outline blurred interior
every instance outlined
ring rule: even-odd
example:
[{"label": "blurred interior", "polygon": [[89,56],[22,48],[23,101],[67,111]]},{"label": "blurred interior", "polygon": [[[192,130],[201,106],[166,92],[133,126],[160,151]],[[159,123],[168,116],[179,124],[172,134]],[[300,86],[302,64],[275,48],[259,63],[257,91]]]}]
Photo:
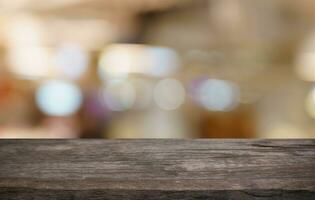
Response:
[{"label": "blurred interior", "polygon": [[0,138],[315,138],[315,2],[310,0],[97,0],[0,0]]}]

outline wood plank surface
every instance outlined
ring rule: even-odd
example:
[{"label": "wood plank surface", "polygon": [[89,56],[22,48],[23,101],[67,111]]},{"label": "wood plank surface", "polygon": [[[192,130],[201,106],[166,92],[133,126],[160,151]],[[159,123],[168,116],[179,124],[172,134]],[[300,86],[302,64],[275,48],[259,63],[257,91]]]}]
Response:
[{"label": "wood plank surface", "polygon": [[36,199],[79,199],[137,199],[141,200],[154,199],[276,199],[315,199],[315,140],[196,140],[154,139],[152,140],[0,140],[0,199],[10,200],[15,199],[21,200]]}]

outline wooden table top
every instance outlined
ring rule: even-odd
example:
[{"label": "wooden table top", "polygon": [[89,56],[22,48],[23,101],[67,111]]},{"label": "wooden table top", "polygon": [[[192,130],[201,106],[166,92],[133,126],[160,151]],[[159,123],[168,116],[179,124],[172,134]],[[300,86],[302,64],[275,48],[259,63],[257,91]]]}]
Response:
[{"label": "wooden table top", "polygon": [[0,140],[0,199],[24,199],[137,199],[141,200],[152,199],[293,199],[315,199],[315,140],[210,140],[206,139],[190,140],[161,139],[139,140],[83,140]]}]

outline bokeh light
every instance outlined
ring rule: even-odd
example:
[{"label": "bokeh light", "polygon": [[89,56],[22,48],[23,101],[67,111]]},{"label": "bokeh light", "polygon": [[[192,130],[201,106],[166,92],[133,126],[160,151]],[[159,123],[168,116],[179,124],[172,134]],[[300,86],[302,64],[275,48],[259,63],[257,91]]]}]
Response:
[{"label": "bokeh light", "polygon": [[315,52],[304,52],[300,54],[297,62],[298,62],[296,71],[302,80],[309,81],[315,81]]},{"label": "bokeh light", "polygon": [[296,71],[299,76],[302,80],[309,81],[315,81],[315,32],[312,32],[302,43],[302,44],[298,52],[296,63]]},{"label": "bokeh light", "polygon": [[173,79],[164,79],[160,81],[159,81],[155,87],[154,90],[154,99],[156,103],[161,109],[168,110],[174,110],[178,108],[184,103],[185,97],[185,90],[181,83],[177,80]]},{"label": "bokeh light", "polygon": [[107,84],[105,88],[101,90],[101,97],[103,101],[105,106],[109,109],[113,111],[124,111],[130,109],[134,104],[136,98],[136,94],[135,89],[131,82],[126,80],[127,81],[112,81]]},{"label": "bokeh light", "polygon": [[177,53],[173,50],[169,48],[163,47],[148,47],[146,51],[148,52],[148,62],[150,63],[147,67],[147,74],[154,76],[161,77],[165,77],[175,73],[177,69],[178,71],[179,65],[179,59]]},{"label": "bokeh light", "polygon": [[6,27],[7,30],[6,35],[7,41],[7,45],[11,48],[20,47],[37,46],[42,44],[44,39],[44,28],[42,23],[41,22],[40,18],[33,16],[35,15],[27,14],[21,14],[9,20],[9,22]]},{"label": "bokeh light", "polygon": [[198,94],[199,100],[202,106],[211,111],[229,111],[233,109],[238,103],[239,95],[239,91],[238,87],[230,82],[223,80],[214,79],[210,79],[201,84],[201,85],[198,91]]},{"label": "bokeh light", "polygon": [[78,111],[81,105],[82,101],[82,95],[80,89],[75,85],[69,82],[58,80],[51,80],[41,85],[36,92],[36,101],[39,108],[42,112],[48,115],[53,116],[68,116],[73,114]]},{"label": "bokeh light", "polygon": [[292,139],[297,138],[302,138],[300,137],[308,138],[309,136],[309,135],[299,128],[291,124],[280,124],[272,128],[266,133],[265,132],[266,137],[271,138],[277,139],[288,138]]},{"label": "bokeh light", "polygon": [[310,117],[314,118],[315,120],[315,88],[313,88],[308,95],[305,102],[305,107],[306,111]]},{"label": "bokeh light", "polygon": [[74,80],[80,78],[87,69],[87,68],[89,64],[89,60],[88,53],[84,51],[85,50],[78,45],[69,43],[68,43],[61,45],[56,54],[55,66],[60,74],[65,77]]},{"label": "bokeh light", "polygon": [[168,76],[172,74],[178,69],[179,63],[179,59],[177,53],[173,50],[169,48],[164,47],[148,46],[144,45],[128,44],[114,44],[106,48],[101,55],[99,63],[99,74],[102,79],[105,80],[109,79],[111,77],[126,77],[130,74],[142,74],[151,76],[160,77]]},{"label": "bokeh light", "polygon": [[133,55],[136,50],[135,48],[130,49],[130,46],[111,45],[107,48],[103,52],[100,57],[99,66],[99,73],[100,77],[104,80],[114,77],[115,78],[122,77],[126,77],[130,71],[131,70]]},{"label": "bokeh light", "polygon": [[25,79],[29,79],[46,78],[50,77],[54,74],[54,70],[52,68],[52,62],[51,64],[52,58],[51,52],[49,49],[41,47],[35,47],[31,46],[29,47],[18,47],[11,49],[8,53],[8,61],[10,64],[9,70],[14,74],[20,78]]}]

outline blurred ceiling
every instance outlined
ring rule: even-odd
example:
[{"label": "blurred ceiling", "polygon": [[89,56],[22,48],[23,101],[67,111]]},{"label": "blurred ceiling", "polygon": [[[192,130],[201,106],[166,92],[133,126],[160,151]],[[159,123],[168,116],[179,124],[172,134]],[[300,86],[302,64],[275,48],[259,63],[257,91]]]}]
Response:
[{"label": "blurred ceiling", "polygon": [[62,14],[67,15],[71,14],[75,15],[79,17],[84,14],[85,16],[94,14],[98,16],[103,13],[105,16],[109,12],[115,14],[120,12],[125,13],[135,13],[144,12],[167,9],[175,6],[191,2],[191,0],[55,0],[51,1],[35,0],[0,0],[0,12],[10,14],[14,12],[31,11],[48,14]]}]

